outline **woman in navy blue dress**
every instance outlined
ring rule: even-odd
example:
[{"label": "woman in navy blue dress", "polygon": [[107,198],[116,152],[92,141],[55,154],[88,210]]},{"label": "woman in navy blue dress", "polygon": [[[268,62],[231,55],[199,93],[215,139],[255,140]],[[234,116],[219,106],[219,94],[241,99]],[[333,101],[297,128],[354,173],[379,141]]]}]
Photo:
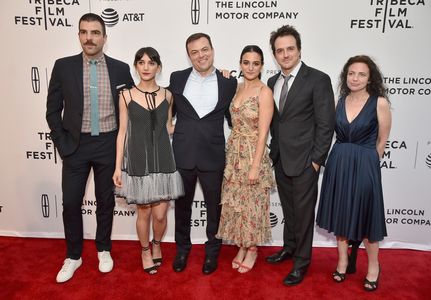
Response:
[{"label": "woman in navy blue dress", "polygon": [[340,76],[340,99],[337,105],[336,114],[336,141],[328,158],[323,178],[317,220],[317,225],[336,235],[339,258],[336,270],[332,275],[336,282],[344,281],[349,260],[348,253],[348,241],[363,241],[368,255],[368,271],[364,281],[364,288],[368,291],[377,290],[380,268],[378,259],[379,243],[387,234],[385,224],[380,162],[390,132],[391,124],[390,104],[387,99],[382,76],[376,64],[367,56],[361,56],[350,57],[345,65]]}]

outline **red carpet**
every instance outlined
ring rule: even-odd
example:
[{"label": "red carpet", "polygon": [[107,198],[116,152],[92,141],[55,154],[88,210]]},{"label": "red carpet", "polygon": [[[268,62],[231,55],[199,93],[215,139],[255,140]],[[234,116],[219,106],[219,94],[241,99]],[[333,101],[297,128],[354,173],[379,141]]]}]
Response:
[{"label": "red carpet", "polygon": [[64,240],[0,237],[0,299],[175,299],[179,300],[198,299],[302,299],[431,299],[431,252],[404,250],[381,250],[380,260],[382,267],[381,278],[378,291],[371,293],[365,292],[362,287],[362,282],[366,272],[366,257],[364,249],[359,251],[357,273],[347,277],[345,282],[338,284],[333,281],[331,275],[336,263],[336,250],[332,248],[314,248],[312,264],[305,279],[300,285],[293,287],[284,287],[281,282],[292,266],[292,262],[288,261],[274,266],[266,263],[263,258],[279,248],[273,247],[260,247],[257,264],[248,274],[241,274],[231,269],[230,263],[236,252],[236,248],[232,246],[223,246],[219,261],[219,269],[208,277],[202,274],[201,269],[204,256],[203,245],[194,245],[185,271],[181,273],[173,272],[171,265],[175,252],[175,245],[171,243],[163,243],[164,263],[156,276],[150,276],[143,272],[140,259],[140,248],[137,241],[114,241],[112,255],[114,259],[114,270],[106,275],[98,272],[95,246],[93,241],[86,241],[84,246],[83,263],[70,281],[63,284],[56,284],[55,278],[64,258],[65,246]]}]

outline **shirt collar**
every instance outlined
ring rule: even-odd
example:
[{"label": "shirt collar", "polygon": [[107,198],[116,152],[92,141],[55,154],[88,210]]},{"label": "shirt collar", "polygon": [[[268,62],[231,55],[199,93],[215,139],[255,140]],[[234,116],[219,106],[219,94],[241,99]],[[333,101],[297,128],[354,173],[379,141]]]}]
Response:
[{"label": "shirt collar", "polygon": [[[299,62],[295,68],[294,68],[290,74],[290,76],[294,78],[296,77],[298,73],[300,68],[302,65],[302,61],[299,61]],[[279,80],[281,77],[284,81],[284,77],[288,76],[289,74],[284,74],[282,70],[280,73]]]},{"label": "shirt collar", "polygon": [[202,76],[193,66],[192,71],[192,72],[195,77],[202,78],[202,79],[214,76],[216,73],[216,69],[214,66],[213,69],[210,74],[204,77],[205,76]]},{"label": "shirt collar", "polygon": [[84,53],[82,53],[83,57],[83,59],[84,63],[89,64],[90,60],[96,60],[97,64],[100,64],[105,63],[105,57],[103,53],[102,54],[101,56],[97,58],[93,58],[91,59],[87,57]]}]

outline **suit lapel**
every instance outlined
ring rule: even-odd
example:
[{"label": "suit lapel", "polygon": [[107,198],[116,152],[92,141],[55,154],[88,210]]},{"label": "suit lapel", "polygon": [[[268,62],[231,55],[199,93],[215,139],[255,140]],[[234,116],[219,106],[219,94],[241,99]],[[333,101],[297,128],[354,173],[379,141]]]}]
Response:
[{"label": "suit lapel", "polygon": [[275,83],[277,79],[280,75],[281,71],[280,70],[277,74],[269,78],[268,82],[268,86],[274,93],[274,89]]},{"label": "suit lapel", "polygon": [[196,119],[200,119],[199,116],[194,108],[187,98],[184,96],[184,92],[187,81],[192,71],[192,68],[190,68],[185,70],[185,71],[181,73],[181,76],[178,76],[178,80],[174,90],[172,92],[182,96],[183,101],[186,106],[188,106],[191,111]]},{"label": "suit lapel", "polygon": [[78,88],[80,99],[82,99],[82,104],[84,95],[83,90],[83,58],[82,53],[78,55],[77,55],[73,61],[72,71],[73,69],[74,80],[76,81]]},{"label": "suit lapel", "polygon": [[215,111],[217,111],[222,105],[223,107],[223,100],[226,98],[223,92],[224,92],[223,85],[222,81],[223,81],[222,75],[217,69],[216,71],[217,80],[218,90],[218,100],[216,105],[213,111],[212,111],[207,115],[209,115]]},{"label": "suit lapel", "polygon": [[[178,94],[183,95],[184,103],[189,106],[189,107],[194,113],[196,118],[200,120],[200,118],[196,111],[189,101],[184,95],[184,90],[189,76],[192,71],[192,68],[185,70],[184,75],[185,76],[179,76],[178,79],[178,83],[177,88],[178,89],[173,92]],[[223,86],[224,86],[223,82],[224,78],[223,78],[221,73],[217,70],[216,71],[218,91],[218,96],[217,103],[214,109],[206,115],[201,118],[205,118],[209,116],[216,111],[223,107],[224,103],[225,96]]]},{"label": "suit lapel", "polygon": [[182,95],[184,94],[184,90],[188,79],[192,71],[192,68],[188,68],[190,69],[186,69],[183,74],[185,76],[179,76],[178,88],[177,93]]},{"label": "suit lapel", "polygon": [[109,76],[111,91],[114,100],[115,98],[116,100],[117,93],[117,89],[116,84],[118,81],[116,80],[116,76],[115,67],[111,58],[105,54],[105,59]]},{"label": "suit lapel", "polygon": [[303,88],[304,84],[307,83],[305,79],[308,73],[307,67],[303,62],[303,64],[299,70],[297,75],[292,85],[289,90],[284,108],[283,109],[282,116],[284,116],[289,108],[295,101],[296,97],[300,92]]}]

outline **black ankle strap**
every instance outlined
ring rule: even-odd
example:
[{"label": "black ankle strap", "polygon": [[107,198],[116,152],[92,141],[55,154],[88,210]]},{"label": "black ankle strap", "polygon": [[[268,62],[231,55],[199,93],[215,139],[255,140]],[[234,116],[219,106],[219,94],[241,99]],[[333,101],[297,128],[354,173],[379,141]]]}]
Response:
[{"label": "black ankle strap", "polygon": [[158,240],[153,239],[151,242],[156,245],[160,245],[161,241],[162,240],[156,241]]},{"label": "black ankle strap", "polygon": [[142,248],[143,253],[144,252],[149,250],[150,249],[149,245],[145,247],[143,245]]}]

